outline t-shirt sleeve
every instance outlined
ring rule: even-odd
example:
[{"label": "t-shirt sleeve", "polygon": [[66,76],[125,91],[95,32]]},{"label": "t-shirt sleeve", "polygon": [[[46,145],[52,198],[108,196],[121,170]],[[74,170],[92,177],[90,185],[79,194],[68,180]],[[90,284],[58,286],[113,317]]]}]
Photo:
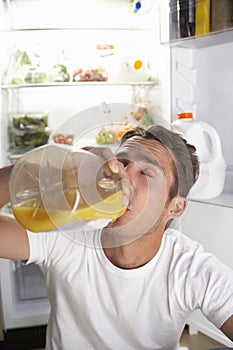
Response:
[{"label": "t-shirt sleeve", "polygon": [[[46,263],[48,255],[48,245],[49,241],[53,238],[51,235],[54,235],[54,233],[50,233],[46,232],[35,233],[28,231],[27,232],[29,243],[30,253],[29,258],[26,263],[26,264],[35,263],[39,265],[43,265]],[[49,238],[48,235],[49,235],[51,236]]]},{"label": "t-shirt sleeve", "polygon": [[30,252],[28,261],[26,262],[27,264],[34,263],[40,266],[48,266],[52,264],[61,259],[69,243],[67,237],[58,230],[53,231],[36,233],[28,231],[27,232],[29,243]]},{"label": "t-shirt sleeve", "polygon": [[[221,262],[214,256],[211,254],[205,253],[201,247],[197,250],[190,267],[186,287],[186,296],[189,295],[186,299],[192,309],[200,309],[205,317],[219,329],[223,324],[233,313],[233,270],[228,267]],[[193,293],[189,293],[191,289]]]},{"label": "t-shirt sleeve", "polygon": [[29,247],[30,251],[29,258],[26,264],[34,263],[42,267],[49,268],[49,266],[60,263],[66,259],[73,250],[78,254],[80,254],[82,250],[82,247],[93,245],[92,236],[97,232],[102,230],[90,230],[90,225],[81,225],[78,230],[69,230],[66,227],[66,231],[58,230],[51,231],[47,232],[36,233],[28,231],[27,232],[29,243]]}]

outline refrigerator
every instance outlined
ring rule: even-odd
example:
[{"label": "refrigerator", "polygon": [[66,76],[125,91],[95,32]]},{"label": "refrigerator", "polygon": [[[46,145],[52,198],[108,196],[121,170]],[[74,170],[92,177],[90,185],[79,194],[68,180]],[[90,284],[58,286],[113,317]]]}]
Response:
[{"label": "refrigerator", "polygon": [[[93,0],[86,2],[69,1],[63,2],[36,0],[2,0],[1,5],[1,79],[1,113],[0,162],[1,166],[15,162],[20,156],[40,143],[55,142],[57,138],[74,139],[76,146],[95,144],[97,133],[104,127],[110,128],[116,124],[124,126],[130,123],[140,123],[134,118],[136,105],[144,111],[148,109],[152,110],[150,117],[160,118],[162,93],[159,84],[159,60],[170,59],[165,55],[163,59],[159,53],[155,60],[156,48],[160,43],[156,40],[154,27],[159,25],[159,16],[154,7],[154,1],[146,1],[141,13],[134,12],[136,6],[130,1],[119,1]],[[18,262],[0,259],[1,316],[2,326],[5,331],[16,328],[46,325],[48,320],[50,308],[46,293],[44,280],[40,269],[34,265],[24,266]],[[1,209],[11,213],[10,204]],[[166,104],[166,115],[169,116],[169,104]],[[164,47],[161,51],[166,52],[170,50]],[[163,75],[169,71],[164,67]]]},{"label": "refrigerator", "polygon": [[[233,159],[232,155],[233,143],[232,139],[233,125],[232,120],[233,102],[232,98],[233,84],[233,69],[232,65],[233,49],[233,22],[227,22],[232,19],[233,5],[232,1],[180,1],[180,6],[186,2],[186,7],[178,6],[176,1],[170,1],[161,7],[161,29],[160,33],[161,43],[170,48],[170,74],[171,102],[170,119],[173,123],[177,118],[177,112],[192,112],[195,120],[207,123],[216,130],[221,141],[222,154],[226,164],[223,186],[221,193],[210,198],[190,198],[186,211],[176,224],[186,235],[203,244],[205,249],[215,254],[218,258],[232,269],[233,265],[233,257],[230,248],[233,242],[232,231],[233,217],[232,213],[233,203],[233,176],[232,169]],[[188,323],[190,332],[195,333],[199,331],[232,348],[232,343],[198,311],[191,315]],[[192,34],[193,18],[189,16],[193,11],[194,2],[196,7],[195,17],[196,28]],[[217,171],[210,171],[210,180],[216,181],[217,187],[218,176]],[[216,14],[216,6],[221,6],[221,11]],[[186,32],[180,28],[185,24]],[[195,142],[199,143],[198,136]]]},{"label": "refrigerator", "polygon": [[[150,111],[150,122],[159,123],[170,128],[178,112],[192,112],[196,120],[204,121],[215,128],[221,140],[223,156],[227,165],[222,193],[215,198],[189,200],[187,213],[176,223],[184,233],[203,244],[206,249],[217,255],[224,263],[233,268],[231,227],[233,223],[233,158],[232,154],[233,110],[233,68],[232,64],[233,50],[233,28],[225,25],[216,29],[208,28],[202,33],[193,33],[193,19],[188,18],[188,30],[181,31],[182,20],[187,18],[187,8],[192,15],[195,2],[185,2],[187,7],[181,8],[182,1],[164,0],[133,1],[127,0],[91,0],[84,2],[77,2],[70,0],[64,3],[51,0],[1,0],[1,41],[2,45],[1,66],[1,127],[0,162],[1,166],[14,161],[21,155],[22,147],[17,148],[14,142],[18,134],[13,133],[12,122],[28,115],[40,119],[46,116],[48,123],[45,128],[49,135],[48,142],[54,142],[54,135],[65,137],[70,134],[81,146],[86,142],[96,145],[96,135],[102,127],[107,128],[116,122],[121,124],[128,123],[140,124],[143,120],[137,121],[138,110]],[[2,260],[0,264],[2,323],[5,330],[15,328],[46,324],[49,313],[49,303],[46,297],[42,276],[35,266],[29,267],[27,272],[19,263]],[[188,323],[190,332],[200,331],[222,343],[232,347],[231,342],[197,312],[191,315]],[[36,277],[38,284],[34,291],[31,288],[30,276]],[[14,70],[17,59],[23,67]],[[105,70],[98,69],[105,66]],[[4,210],[11,210],[8,206]]]}]

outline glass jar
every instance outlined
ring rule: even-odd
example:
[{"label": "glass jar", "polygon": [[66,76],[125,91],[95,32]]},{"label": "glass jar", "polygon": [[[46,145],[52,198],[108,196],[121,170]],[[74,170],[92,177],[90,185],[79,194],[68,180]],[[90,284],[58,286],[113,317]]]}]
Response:
[{"label": "glass jar", "polygon": [[17,151],[22,151],[24,152],[37,147],[47,144],[50,134],[50,129],[48,126],[48,113],[16,113],[10,115],[9,132],[9,136],[10,146],[12,150]]}]

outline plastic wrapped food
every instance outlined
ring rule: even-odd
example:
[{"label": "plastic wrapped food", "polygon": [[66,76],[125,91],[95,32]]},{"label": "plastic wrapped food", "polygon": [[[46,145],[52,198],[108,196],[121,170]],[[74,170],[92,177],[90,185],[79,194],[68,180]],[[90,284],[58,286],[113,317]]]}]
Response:
[{"label": "plastic wrapped food", "polygon": [[114,127],[113,125],[112,127],[110,126],[106,128],[102,128],[98,133],[96,136],[96,143],[101,144],[116,144],[120,143],[121,138],[125,133],[133,128],[134,127],[128,124],[124,125],[124,124],[121,126],[117,125]]},{"label": "plastic wrapped food", "polygon": [[50,78],[51,81],[56,82],[69,82],[70,80],[70,75],[67,68],[64,64],[57,64],[53,66]]},{"label": "plastic wrapped food", "polygon": [[77,69],[73,74],[73,81],[75,82],[79,82],[98,81],[107,81],[108,79],[108,75],[107,71],[103,68],[101,67],[97,67],[99,68],[92,68],[84,70],[81,68]]},{"label": "plastic wrapped food", "polygon": [[12,125],[14,128],[21,129],[32,127],[35,128],[43,128],[48,127],[48,115],[45,113],[32,113],[24,114],[18,113],[20,114],[14,114],[10,117],[12,117]]},{"label": "plastic wrapped food", "polygon": [[20,113],[15,114],[11,115],[11,120],[9,128],[9,137],[12,148],[16,150],[25,150],[34,148],[43,145],[47,143],[50,135],[50,130],[48,126],[48,114],[44,113],[30,113],[26,114]]},{"label": "plastic wrapped food", "polygon": [[53,139],[55,143],[65,144],[69,145],[73,145],[74,135],[70,134],[57,134],[53,136]]},{"label": "plastic wrapped food", "polygon": [[98,133],[96,136],[96,142],[99,144],[112,144],[116,142],[116,132],[113,130],[108,130],[104,128],[102,128]]},{"label": "plastic wrapped food", "polygon": [[41,146],[47,143],[50,135],[50,131],[48,127],[43,130],[19,130],[12,128],[11,127],[11,132],[13,140],[13,147],[22,149],[29,148],[33,148]]}]

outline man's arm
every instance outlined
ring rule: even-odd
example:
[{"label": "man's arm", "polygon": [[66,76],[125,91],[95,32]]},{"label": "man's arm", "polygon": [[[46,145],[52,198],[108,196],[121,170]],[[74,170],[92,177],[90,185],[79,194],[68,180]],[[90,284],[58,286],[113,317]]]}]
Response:
[{"label": "man's arm", "polygon": [[[4,258],[16,260],[27,260],[29,257],[29,244],[27,234],[25,229],[15,220],[13,216],[0,212],[0,258]],[[9,193],[9,185],[8,187],[10,173],[13,166],[8,166],[0,169],[0,209],[9,202],[10,198]]]},{"label": "man's arm", "polygon": [[8,203],[10,199],[9,190],[9,186],[8,186],[10,174],[13,167],[13,165],[11,165],[1,168],[0,169],[0,208],[1,208],[6,204]]},{"label": "man's arm", "polygon": [[227,337],[233,341],[233,313],[232,315],[226,322],[222,325],[221,330]]}]

